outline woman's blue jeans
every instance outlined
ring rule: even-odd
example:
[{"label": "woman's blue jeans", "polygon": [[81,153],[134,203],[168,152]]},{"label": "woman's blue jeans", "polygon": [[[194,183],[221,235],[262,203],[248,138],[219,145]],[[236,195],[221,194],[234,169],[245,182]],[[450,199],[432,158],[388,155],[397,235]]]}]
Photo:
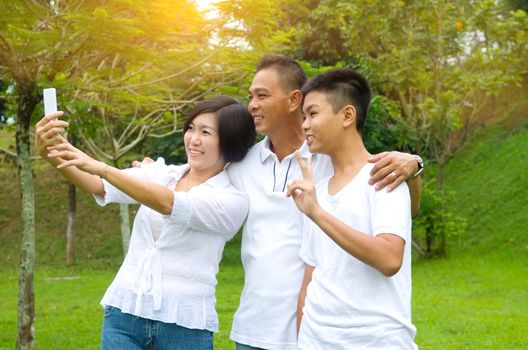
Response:
[{"label": "woman's blue jeans", "polygon": [[102,332],[102,340],[101,349],[104,350],[172,350],[213,350],[213,332],[207,330],[191,329],[168,323],[143,318],[121,312],[118,308],[107,306],[105,308]]},{"label": "woman's blue jeans", "polygon": [[254,347],[248,345],[237,343],[236,344],[236,350],[265,350],[265,349]]}]

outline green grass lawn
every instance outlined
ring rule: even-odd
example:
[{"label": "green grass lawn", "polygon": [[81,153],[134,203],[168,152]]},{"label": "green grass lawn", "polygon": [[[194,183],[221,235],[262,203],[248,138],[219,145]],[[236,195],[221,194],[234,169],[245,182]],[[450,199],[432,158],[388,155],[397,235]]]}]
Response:
[{"label": "green grass lawn", "polygon": [[506,253],[477,256],[469,255],[413,264],[413,301],[412,305],[413,321],[417,328],[417,343],[421,349],[528,349],[528,290],[527,286],[528,262],[526,255],[516,258]]},{"label": "green grass lawn", "polygon": [[[78,272],[73,269],[52,270],[38,270],[35,277],[36,313],[35,320],[36,349],[65,350],[74,349],[78,350],[99,349],[103,310],[99,303],[105,290],[114,277],[114,272],[106,270],[93,270]],[[243,272],[241,267],[225,266],[218,277],[219,283],[217,295],[217,309],[221,323],[219,332],[215,334],[215,349],[233,349],[233,344],[229,339],[232,317],[236,309],[243,282]],[[18,279],[18,271],[0,271],[0,279],[3,283],[0,293],[0,350],[15,349],[16,335]],[[66,277],[75,279],[60,279]]]},{"label": "green grass lawn", "polygon": [[[102,309],[98,304],[103,292],[112,279],[114,273],[109,271],[89,271],[80,273],[67,270],[38,270],[35,276],[35,299],[36,303],[35,322],[36,349],[96,349],[100,341],[100,335],[102,316]],[[0,290],[0,307],[2,311],[0,315],[0,349],[14,349],[16,338],[18,271],[0,272],[0,278],[3,282],[3,286]],[[74,277],[77,279],[67,280],[55,279],[59,277]]]},{"label": "green grass lawn", "polygon": [[[416,342],[422,350],[497,349],[528,349],[528,241],[526,211],[528,204],[528,129],[523,129],[513,134],[484,135],[474,140],[448,167],[446,180],[453,199],[449,204],[450,209],[467,219],[468,225],[465,233],[450,240],[448,258],[427,261],[416,259],[413,264],[413,321],[417,328]],[[99,301],[122,261],[116,206],[104,210],[97,207],[89,196],[79,194],[76,228],[76,265],[64,268],[64,244],[66,188],[52,170],[36,164],[36,204],[37,220],[35,289],[36,293],[36,349],[99,349],[102,312]],[[17,267],[20,225],[18,218],[20,208],[18,188],[14,183],[16,174],[13,169],[0,168],[0,227],[0,281],[0,349],[14,349],[16,338],[18,275]],[[239,260],[240,235],[226,247],[218,278],[217,309],[220,319],[220,332],[215,335],[215,348],[221,350],[235,348],[229,338],[232,316],[237,306],[243,282],[243,274]],[[79,277],[71,280],[55,279],[66,276]]]},{"label": "green grass lawn", "polygon": [[[417,328],[417,343],[422,350],[497,349],[528,349],[528,291],[526,279],[528,275],[528,260],[526,256],[513,259],[505,253],[486,256],[467,256],[416,263],[413,267],[413,321]],[[79,272],[64,270],[38,270],[35,278],[36,298],[36,336],[38,349],[97,349],[99,345],[102,316],[102,309],[98,302],[115,273],[107,270],[94,270]],[[234,349],[229,339],[232,317],[237,305],[243,282],[243,273],[240,266],[225,265],[218,276],[217,309],[220,319],[220,332],[215,335],[215,349]],[[0,272],[0,278],[4,283],[0,293],[0,325],[0,349],[14,349],[16,334],[17,271],[4,272]],[[71,276],[79,278],[72,280],[58,280],[53,278]]]}]

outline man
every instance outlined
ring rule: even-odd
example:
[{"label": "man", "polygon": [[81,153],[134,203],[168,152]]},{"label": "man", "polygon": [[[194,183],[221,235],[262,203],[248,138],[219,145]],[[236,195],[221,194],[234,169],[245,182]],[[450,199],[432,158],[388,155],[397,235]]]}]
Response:
[{"label": "man", "polygon": [[[310,151],[328,155],[332,162],[334,173],[314,186],[310,164],[297,151],[296,155],[301,167],[303,180],[294,180],[288,189],[288,195],[292,196],[298,208],[310,219],[305,222],[300,255],[306,264],[304,278],[299,296],[298,316],[300,327],[298,341],[298,349],[404,349],[411,350],[418,349],[413,339],[417,330],[411,322],[411,208],[407,184],[402,184],[392,191],[375,191],[367,182],[372,164],[368,163],[369,154],[363,143],[362,134],[370,101],[371,92],[366,79],[356,72],[348,69],[337,69],[315,76],[303,86],[305,120],[303,128]],[[408,186],[420,186],[415,180]]]},{"label": "man", "polygon": [[[291,199],[286,197],[285,191],[289,182],[302,176],[299,164],[293,153],[298,149],[303,160],[311,159],[315,182],[333,173],[332,165],[328,156],[312,154],[305,143],[302,128],[303,119],[301,112],[302,94],[300,90],[307,77],[297,62],[283,56],[269,55],[264,57],[257,63],[257,70],[249,90],[249,110],[253,116],[257,132],[266,135],[264,139],[253,147],[243,161],[231,164],[227,169],[229,177],[235,186],[247,192],[250,199],[250,209],[243,231],[241,255],[245,273],[245,282],[238,309],[234,316],[231,338],[235,341],[238,350],[251,349],[296,349],[297,334],[296,329],[296,315],[297,299],[303,278],[304,264],[298,255],[302,237],[302,216]],[[424,165],[415,156],[396,152],[378,155],[370,160],[378,162],[372,169],[371,181],[380,189],[388,185],[389,190],[396,188],[400,183],[418,173]],[[418,207],[418,203],[414,203],[414,212]]]}]

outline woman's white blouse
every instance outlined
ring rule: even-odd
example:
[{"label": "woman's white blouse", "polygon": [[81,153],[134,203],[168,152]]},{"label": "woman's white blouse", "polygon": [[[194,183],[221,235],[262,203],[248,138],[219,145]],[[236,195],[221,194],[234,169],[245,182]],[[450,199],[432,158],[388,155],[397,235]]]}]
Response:
[{"label": "woman's white blouse", "polygon": [[[246,218],[249,206],[246,194],[235,189],[231,184],[226,173],[222,172],[187,192],[174,192],[174,200],[172,214],[163,217],[160,236],[155,241],[151,229],[151,209],[141,204],[134,221],[129,249],[124,261],[115,278],[103,297],[101,304],[117,307],[123,312],[150,319],[170,323],[174,323],[187,328],[218,331],[218,318],[215,308],[215,289],[217,282],[216,277],[225,242],[234,236]],[[165,165],[164,160],[160,158],[155,162],[141,167],[122,170],[128,174],[144,180],[148,180],[164,186],[175,184],[188,169],[188,165]],[[94,196],[98,204],[119,203],[137,204],[137,202],[103,179],[105,193],[104,197]]]}]

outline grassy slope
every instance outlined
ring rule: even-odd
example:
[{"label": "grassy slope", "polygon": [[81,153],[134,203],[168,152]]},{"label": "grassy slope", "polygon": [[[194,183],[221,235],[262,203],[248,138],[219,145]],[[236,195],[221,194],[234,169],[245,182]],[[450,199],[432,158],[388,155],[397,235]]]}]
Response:
[{"label": "grassy slope", "polygon": [[503,132],[493,136],[483,133],[473,141],[472,147],[462,154],[450,164],[447,181],[450,187],[456,190],[456,199],[453,204],[457,211],[469,219],[468,231],[472,233],[458,240],[454,250],[463,252],[467,251],[479,254],[491,253],[498,250],[510,252],[514,258],[519,255],[524,256],[528,253],[527,217],[526,210],[528,206],[528,127],[510,135]]},{"label": "grassy slope", "polygon": [[448,259],[417,263],[413,267],[413,319],[418,328],[417,343],[424,349],[528,349],[528,240],[525,211],[528,205],[528,128],[510,135],[487,131],[474,138],[470,145],[448,166],[446,182],[452,199],[450,206],[454,211],[467,219],[468,225],[466,233],[451,240]]},{"label": "grassy slope", "polygon": [[[447,183],[456,194],[452,207],[468,219],[469,226],[466,234],[452,241],[449,258],[417,263],[413,266],[413,320],[418,329],[417,342],[421,349],[528,349],[528,241],[524,211],[528,203],[528,129],[507,137],[480,137],[449,165]],[[121,260],[117,207],[110,207],[107,211],[97,207],[89,196],[79,193],[77,225],[77,263],[73,267],[63,268],[66,190],[64,183],[47,167],[37,164],[36,177],[37,228],[36,313],[37,347],[43,349],[93,349],[98,347],[101,318],[98,302]],[[20,226],[19,217],[19,193],[15,170],[0,169],[0,223],[2,230],[0,237],[0,277],[5,284],[0,290],[0,315],[0,349],[13,349],[15,340],[16,326],[17,264]],[[239,238],[227,246],[219,277],[217,309],[220,315],[221,329],[215,337],[216,349],[232,349],[228,337],[231,319],[237,304],[243,280],[242,271],[238,262]],[[80,276],[79,280],[57,281],[48,279],[55,276]]]},{"label": "grassy slope", "polygon": [[[65,236],[67,212],[67,184],[56,171],[41,162],[36,162],[34,173],[36,224],[36,267],[62,267],[65,262]],[[76,257],[80,268],[111,268],[120,262],[123,254],[118,249],[120,242],[118,216],[118,206],[111,206],[104,209],[96,205],[93,199],[87,194],[77,191],[77,214],[75,226],[76,238]],[[0,237],[0,251],[2,262],[0,269],[16,267],[19,259],[18,251],[20,242],[21,225],[20,218],[20,194],[16,171],[12,166],[8,168],[4,165],[0,170],[0,186],[2,190],[0,197],[0,225],[3,233]]]}]

